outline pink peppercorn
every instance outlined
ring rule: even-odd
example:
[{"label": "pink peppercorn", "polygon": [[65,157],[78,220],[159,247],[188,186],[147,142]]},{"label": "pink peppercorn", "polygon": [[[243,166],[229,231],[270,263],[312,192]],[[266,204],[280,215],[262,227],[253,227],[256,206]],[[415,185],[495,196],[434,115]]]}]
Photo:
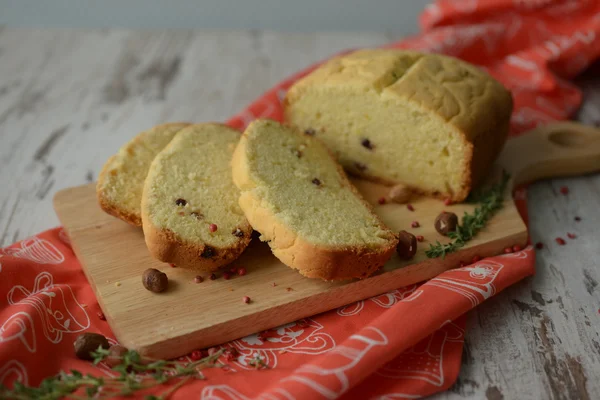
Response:
[{"label": "pink peppercorn", "polygon": [[231,277],[230,273],[226,272],[224,274],[223,272],[223,277],[225,280],[229,280]]},{"label": "pink peppercorn", "polygon": [[571,233],[567,233],[568,238],[573,239],[575,239],[577,236],[575,234]]},{"label": "pink peppercorn", "polygon": [[98,311],[97,314],[98,318],[103,321],[106,321],[106,318],[103,312],[102,311]]},{"label": "pink peppercorn", "polygon": [[205,279],[201,276],[199,275],[195,277],[194,280],[195,283],[202,283],[204,280]]},{"label": "pink peppercorn", "polygon": [[216,232],[218,228],[216,224],[210,224],[209,227],[210,232]]},{"label": "pink peppercorn", "polygon": [[249,304],[251,301],[250,297],[246,296],[244,296],[243,299],[242,299],[245,304]]},{"label": "pink peppercorn", "polygon": [[193,361],[197,361],[203,358],[202,356],[202,352],[198,350],[194,350],[196,351],[192,351],[192,352],[190,355],[190,359]]},{"label": "pink peppercorn", "polygon": [[412,204],[407,204],[407,206],[406,206],[409,211],[414,211],[414,208]]},{"label": "pink peppercorn", "polygon": [[444,201],[444,205],[448,206],[452,204],[452,200],[450,198],[446,198]]},{"label": "pink peppercorn", "polygon": [[569,188],[565,186],[562,186],[560,189],[560,193],[564,195],[567,195],[569,192]]},{"label": "pink peppercorn", "polygon": [[216,280],[217,278],[216,274],[214,273],[212,273],[209,277],[210,280]]},{"label": "pink peppercorn", "polygon": [[537,242],[535,246],[538,249],[543,249],[544,245],[542,242]]},{"label": "pink peppercorn", "polygon": [[417,241],[422,242],[424,241],[424,236],[420,235],[417,235],[416,237]]},{"label": "pink peppercorn", "polygon": [[512,253],[512,249],[511,247],[507,247],[504,249],[504,253],[507,254]]},{"label": "pink peppercorn", "polygon": [[420,227],[420,225],[418,221],[414,221],[411,223],[411,227],[415,228]]},{"label": "pink peppercorn", "polygon": [[245,267],[240,267],[237,271],[238,275],[242,276],[246,275],[247,271]]},{"label": "pink peppercorn", "polygon": [[575,216],[574,219],[574,220],[578,222],[582,220],[581,219],[579,216]]},{"label": "pink peppercorn", "polygon": [[561,245],[565,245],[566,243],[567,242],[563,239],[559,237],[558,236],[555,240],[557,244]]},{"label": "pink peppercorn", "polygon": [[386,204],[386,200],[385,197],[381,197],[378,199],[378,203],[381,205]]},{"label": "pink peppercorn", "polygon": [[176,265],[172,263],[168,264],[171,266],[169,267],[176,268]]},{"label": "pink peppercorn", "polygon": [[512,252],[517,252],[521,250],[521,246],[517,245],[514,245],[512,249],[514,251]]}]

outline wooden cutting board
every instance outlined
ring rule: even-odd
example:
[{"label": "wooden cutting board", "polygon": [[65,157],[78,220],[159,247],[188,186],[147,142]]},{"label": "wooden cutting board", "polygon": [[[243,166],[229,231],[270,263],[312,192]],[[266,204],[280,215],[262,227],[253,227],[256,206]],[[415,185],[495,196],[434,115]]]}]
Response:
[{"label": "wooden cutting board", "polygon": [[[446,206],[439,200],[422,197],[412,201],[415,211],[409,211],[405,205],[391,204],[379,205],[376,199],[387,194],[389,188],[357,179],[355,184],[390,228],[398,231],[403,229],[425,237],[412,261],[402,261],[395,255],[380,272],[370,278],[358,281],[331,283],[308,279],[279,262],[271,253],[267,245],[256,240],[233,265],[246,267],[248,275],[227,280],[221,279],[195,284],[194,279],[198,272],[170,266],[152,259],[147,251],[141,229],[133,227],[102,212],[97,204],[94,184],[64,190],[56,194],[54,201],[55,208],[105,315],[119,342],[146,355],[159,358],[178,357],[192,350],[219,344],[335,308],[407,285],[430,279],[448,269],[459,266],[460,261],[469,261],[475,256],[490,256],[502,253],[507,246],[526,245],[527,230],[512,200],[511,191],[514,185],[543,178],[573,175],[600,170],[600,131],[573,123],[565,123],[545,127],[508,141],[497,163],[494,174],[505,168],[512,176],[505,198],[505,205],[479,234],[460,251],[444,258],[428,259],[424,252],[431,242],[449,240],[436,232],[433,225],[435,217],[444,209],[462,216],[464,211],[471,211],[475,206],[463,204]],[[154,294],[143,288],[140,277],[146,268],[156,268],[168,273],[170,285],[166,293]],[[243,295],[252,298],[250,305],[242,303]],[[411,228],[411,221],[418,221],[422,227]]]}]

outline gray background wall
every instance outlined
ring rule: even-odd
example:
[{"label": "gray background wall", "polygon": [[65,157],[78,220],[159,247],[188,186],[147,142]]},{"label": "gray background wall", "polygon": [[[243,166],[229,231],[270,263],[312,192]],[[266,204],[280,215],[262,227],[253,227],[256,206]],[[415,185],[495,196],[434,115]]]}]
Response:
[{"label": "gray background wall", "polygon": [[95,0],[0,0],[0,23],[9,26],[40,27],[75,27],[170,28],[181,28],[238,30],[255,29],[296,32],[327,31],[386,31],[399,34],[409,34],[418,32],[418,15],[431,0]]}]

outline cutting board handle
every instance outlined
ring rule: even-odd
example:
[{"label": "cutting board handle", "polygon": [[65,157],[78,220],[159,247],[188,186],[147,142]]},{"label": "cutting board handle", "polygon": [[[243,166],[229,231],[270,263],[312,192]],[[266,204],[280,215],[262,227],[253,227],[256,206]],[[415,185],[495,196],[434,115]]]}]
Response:
[{"label": "cutting board handle", "polygon": [[551,124],[534,129],[515,138],[509,139],[499,157],[499,164],[511,174],[515,186],[543,179],[578,175],[600,171],[600,129],[574,122],[561,122]]}]

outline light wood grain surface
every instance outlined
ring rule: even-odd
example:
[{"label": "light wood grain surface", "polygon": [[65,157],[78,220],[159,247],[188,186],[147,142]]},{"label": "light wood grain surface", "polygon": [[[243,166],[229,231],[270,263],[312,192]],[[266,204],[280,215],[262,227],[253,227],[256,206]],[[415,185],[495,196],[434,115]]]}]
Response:
[{"label": "light wood grain surface", "polygon": [[[404,204],[378,204],[378,199],[389,192],[389,187],[355,179],[355,185],[390,229],[397,232],[405,229],[424,236],[425,240],[411,260],[402,260],[395,253],[382,269],[367,279],[330,282],[306,278],[274,257],[265,243],[255,240],[231,266],[245,266],[249,275],[239,279],[207,281],[202,284],[201,295],[194,278],[198,273],[206,278],[208,274],[189,268],[173,268],[150,257],[141,228],[134,227],[103,212],[97,204],[95,186],[90,184],[60,191],[54,198],[55,208],[100,305],[119,343],[142,354],[156,358],[176,358],[199,348],[207,348],[308,317],[399,288],[431,279],[448,269],[457,267],[461,261],[470,260],[476,255],[483,257],[502,254],[504,249],[516,245],[525,248],[527,241],[527,230],[514,203],[509,199],[480,233],[463,248],[443,258],[428,259],[424,253],[429,244],[448,239],[435,231],[434,220],[443,209],[460,215],[474,210],[474,204],[456,204],[448,206],[438,199],[419,197],[412,200],[414,211],[409,211]],[[151,293],[142,286],[140,278],[147,268],[155,268],[169,274],[169,289],[159,295]],[[249,296],[253,301],[247,306],[240,306],[242,296]],[[418,228],[411,228],[411,222],[417,220],[422,225]],[[600,159],[600,140],[594,154]],[[514,171],[515,178],[526,173]],[[511,189],[507,187],[505,197],[509,198]],[[533,144],[528,153],[536,154]],[[199,309],[212,311],[208,313],[198,313]],[[540,141],[534,146],[541,147]],[[595,138],[600,139],[600,131]]]},{"label": "light wood grain surface", "polygon": [[[53,31],[18,30],[0,27],[0,185],[0,246],[59,224],[50,201],[59,189],[93,181],[105,159],[136,133],[164,120],[222,120],[240,110],[250,101],[279,80],[300,68],[342,49],[382,44],[398,38],[383,34],[348,33],[282,34],[255,32],[224,33],[187,31],[174,32],[101,30]],[[548,181],[533,185],[528,192],[531,236],[534,242],[542,241],[547,245],[538,255],[537,274],[484,303],[469,314],[467,336],[460,377],[450,391],[435,396],[440,399],[535,399],[600,398],[600,287],[600,234],[600,174]],[[600,120],[600,80],[591,74],[580,82],[586,94],[585,103],[577,117],[588,124]],[[567,232],[577,233],[578,237],[562,247],[553,243],[556,236],[566,237]],[[564,185],[570,188],[569,196],[560,195],[559,188]],[[574,222],[574,216],[581,216],[582,222]]]}]

